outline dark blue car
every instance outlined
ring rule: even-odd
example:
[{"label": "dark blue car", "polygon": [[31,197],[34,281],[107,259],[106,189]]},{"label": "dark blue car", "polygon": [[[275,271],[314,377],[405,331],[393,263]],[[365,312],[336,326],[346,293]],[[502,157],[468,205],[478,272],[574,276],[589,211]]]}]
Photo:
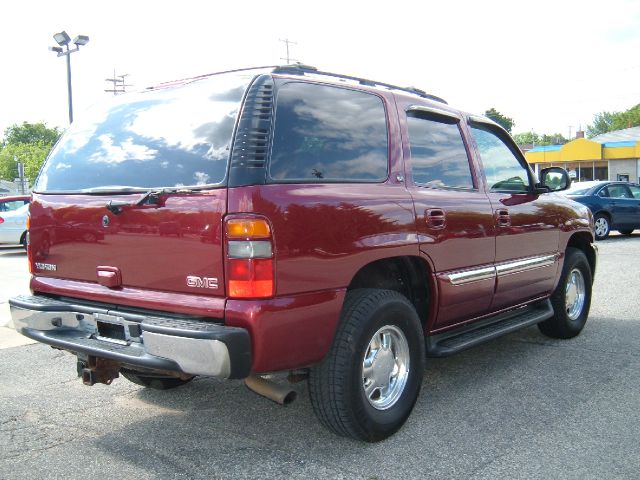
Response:
[{"label": "dark blue car", "polygon": [[616,230],[625,235],[631,234],[634,229],[640,228],[640,185],[626,182],[591,181],[573,184],[566,194],[572,199],[587,206],[593,213],[595,220],[595,236],[597,240],[605,239],[609,234],[611,230]]}]

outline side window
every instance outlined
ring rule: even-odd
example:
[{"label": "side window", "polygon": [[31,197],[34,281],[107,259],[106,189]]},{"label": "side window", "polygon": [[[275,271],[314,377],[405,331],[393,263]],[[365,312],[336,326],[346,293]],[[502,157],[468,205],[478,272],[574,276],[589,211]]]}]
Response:
[{"label": "side window", "polygon": [[457,121],[443,117],[432,115],[426,115],[419,112],[407,112],[407,119],[411,157],[411,167],[414,183],[431,187],[474,188],[467,152],[461,134]]},{"label": "side window", "polygon": [[278,90],[273,141],[269,172],[270,178],[275,181],[306,182],[338,181],[343,182],[379,182],[387,179],[388,165],[388,141],[385,109],[382,100],[376,95],[344,88],[294,82],[284,85]]},{"label": "side window", "polygon": [[598,196],[605,198],[607,198],[609,197],[609,193],[607,187],[603,187],[598,193]]},{"label": "side window", "polygon": [[628,190],[625,185],[609,185],[608,189],[610,197],[615,198],[632,198],[631,194]]},{"label": "side window", "polygon": [[487,127],[480,125],[473,125],[471,128],[477,144],[489,188],[495,191],[509,191],[522,192],[527,191],[530,185],[528,170],[520,163],[518,159],[507,145],[494,133]]},{"label": "side window", "polygon": [[24,202],[20,200],[15,200],[13,201],[8,201],[0,203],[0,211],[13,211],[27,203],[26,201]]},{"label": "side window", "polygon": [[640,186],[634,185],[629,185],[629,189],[630,189],[634,199],[640,199]]}]

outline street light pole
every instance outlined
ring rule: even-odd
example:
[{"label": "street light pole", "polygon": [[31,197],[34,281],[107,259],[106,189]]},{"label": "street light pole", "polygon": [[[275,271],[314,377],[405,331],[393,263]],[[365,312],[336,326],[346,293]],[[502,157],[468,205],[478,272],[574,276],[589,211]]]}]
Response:
[{"label": "street light pole", "polygon": [[78,51],[80,46],[86,45],[89,41],[89,37],[84,35],[80,35],[75,38],[72,43],[76,46],[72,49],[68,48],[71,40],[68,34],[64,31],[54,34],[54,38],[59,46],[57,47],[50,47],[49,50],[56,52],[58,57],[66,56],[67,68],[68,105],[69,123],[73,122],[72,90],[70,57],[71,53]]},{"label": "street light pole", "polygon": [[69,123],[71,124],[73,121],[73,110],[72,91],[71,74],[70,53],[68,45],[66,46],[67,52],[66,58],[67,68],[67,76],[68,98],[68,107]]}]

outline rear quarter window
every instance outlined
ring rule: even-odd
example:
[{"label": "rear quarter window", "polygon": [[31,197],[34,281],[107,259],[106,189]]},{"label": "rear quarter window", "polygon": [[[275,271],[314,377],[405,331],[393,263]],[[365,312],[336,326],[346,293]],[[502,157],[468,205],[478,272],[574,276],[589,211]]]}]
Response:
[{"label": "rear quarter window", "polygon": [[291,82],[280,87],[277,96],[273,142],[269,170],[270,182],[381,182],[388,177],[388,141],[386,115],[382,99],[373,94],[344,88],[297,82]]}]

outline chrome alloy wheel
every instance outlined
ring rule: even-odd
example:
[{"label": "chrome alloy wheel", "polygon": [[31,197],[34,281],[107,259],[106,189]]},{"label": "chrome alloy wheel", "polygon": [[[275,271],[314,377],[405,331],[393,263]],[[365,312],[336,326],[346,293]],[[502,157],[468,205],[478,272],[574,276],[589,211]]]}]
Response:
[{"label": "chrome alloy wheel", "polygon": [[609,228],[609,225],[607,219],[603,217],[599,217],[601,218],[596,219],[594,227],[595,227],[595,232],[596,236],[600,238],[606,236],[608,232]]},{"label": "chrome alloy wheel", "polygon": [[410,353],[407,340],[403,332],[395,326],[387,325],[378,330],[371,339],[364,355],[362,367],[362,378],[364,393],[371,406],[378,410],[385,410],[393,406],[401,396],[407,383],[410,365]]},{"label": "chrome alloy wheel", "polygon": [[570,320],[576,320],[582,312],[585,304],[586,294],[585,281],[582,272],[578,269],[573,269],[568,275],[565,291],[565,303],[567,315]]}]

